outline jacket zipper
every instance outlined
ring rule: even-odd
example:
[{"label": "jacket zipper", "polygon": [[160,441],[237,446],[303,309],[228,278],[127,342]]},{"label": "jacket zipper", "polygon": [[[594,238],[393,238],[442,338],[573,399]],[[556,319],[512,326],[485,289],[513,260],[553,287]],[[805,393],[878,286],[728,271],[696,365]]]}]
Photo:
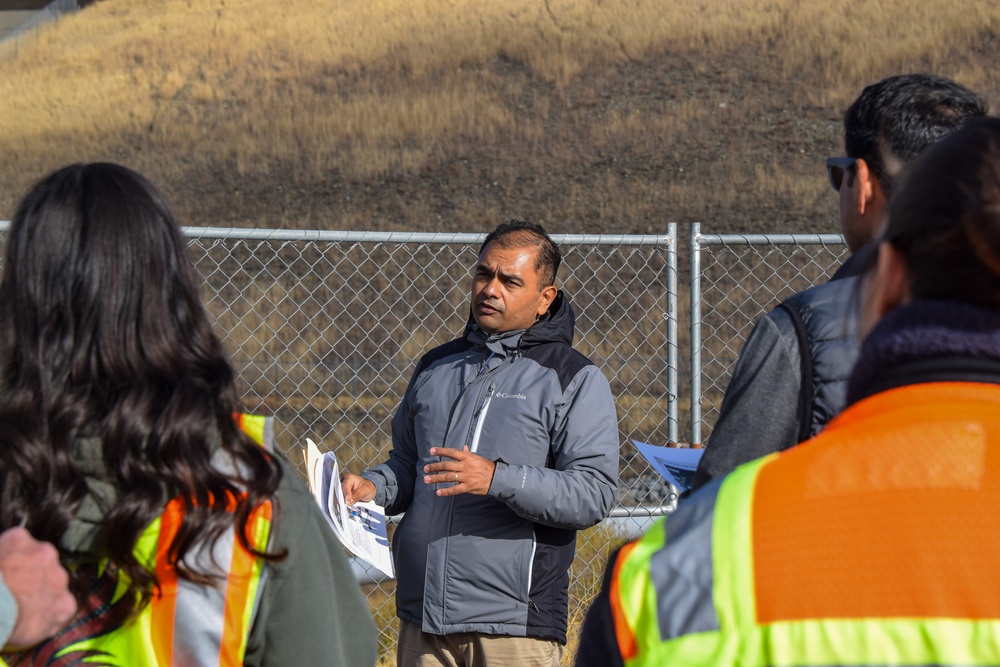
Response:
[{"label": "jacket zipper", "polygon": [[470,448],[470,452],[476,453],[478,447],[482,429],[488,409],[497,386],[496,381],[492,381],[489,385],[483,402],[477,414],[476,420],[471,440]]}]

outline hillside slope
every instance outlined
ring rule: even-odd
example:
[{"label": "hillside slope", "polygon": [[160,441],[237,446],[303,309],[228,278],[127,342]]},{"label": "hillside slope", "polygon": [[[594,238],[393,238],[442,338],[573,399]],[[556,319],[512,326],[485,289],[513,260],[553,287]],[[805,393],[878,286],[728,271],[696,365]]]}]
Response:
[{"label": "hillside slope", "polygon": [[138,168],[167,191],[185,224],[298,228],[404,230],[485,230],[504,218],[538,220],[555,232],[659,232],[667,221],[701,221],[712,231],[834,231],[835,200],[825,180],[823,158],[840,153],[840,115],[865,84],[900,71],[934,71],[971,86],[998,108],[1000,81],[996,77],[1000,4],[981,0],[848,1],[832,6],[795,0],[704,0],[697,4],[654,0],[382,0],[340,0],[336,3],[247,0],[106,0],[56,23],[16,60],[0,61],[0,219],[9,218],[16,200],[33,179],[71,161],[113,160]]}]

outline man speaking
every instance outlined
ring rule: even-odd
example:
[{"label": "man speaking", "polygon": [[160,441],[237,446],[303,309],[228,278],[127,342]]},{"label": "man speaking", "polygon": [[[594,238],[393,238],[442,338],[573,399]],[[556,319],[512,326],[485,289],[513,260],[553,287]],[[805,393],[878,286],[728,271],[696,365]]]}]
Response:
[{"label": "man speaking", "polygon": [[576,531],[596,524],[609,514],[616,497],[619,446],[616,410],[607,379],[593,363],[572,348],[575,320],[567,296],[553,285],[560,261],[559,249],[539,225],[514,221],[497,226],[482,245],[471,282],[471,317],[461,338],[431,350],[420,360],[392,424],[393,448],[387,461],[358,476],[347,474],[342,482],[347,503],[373,499],[391,514],[407,512],[392,541],[397,581],[396,605],[400,623],[397,663],[402,667],[494,665],[558,666],[566,637],[569,568],[574,557]]}]

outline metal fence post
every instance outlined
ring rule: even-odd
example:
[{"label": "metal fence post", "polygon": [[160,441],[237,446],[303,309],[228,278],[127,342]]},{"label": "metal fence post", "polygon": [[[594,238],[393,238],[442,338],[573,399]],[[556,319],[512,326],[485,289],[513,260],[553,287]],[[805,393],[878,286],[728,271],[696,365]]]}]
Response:
[{"label": "metal fence post", "polygon": [[[692,335],[692,434],[710,447],[711,435],[732,371],[742,346],[757,320],[792,292],[803,289],[823,280],[836,270],[846,251],[842,236],[838,234],[702,234],[698,225],[692,225],[692,286],[691,299]],[[816,249],[807,252],[809,245]]]},{"label": "metal fence post", "polygon": [[701,290],[700,223],[696,222],[690,224],[690,343],[691,347],[690,354],[691,388],[690,405],[691,427],[691,444],[701,444],[701,402],[702,398],[701,381]]},{"label": "metal fence post", "polygon": [[20,44],[22,37],[30,37],[37,42],[40,38],[42,26],[51,21],[58,21],[63,13],[70,13],[80,11],[79,0],[54,0],[34,13],[31,17],[0,37],[0,44],[11,39],[13,46],[13,58],[17,59],[20,54]]},{"label": "metal fence post", "polygon": [[[203,280],[203,296],[245,385],[245,408],[276,414],[278,446],[293,452],[308,435],[337,450],[343,464],[359,470],[384,459],[391,444],[390,421],[413,367],[424,351],[457,335],[468,311],[466,278],[483,233],[370,232],[186,227],[192,258]],[[799,289],[829,274],[846,251],[837,235],[702,235],[699,222],[690,224],[690,305],[680,306],[678,222],[666,223],[666,235],[553,235],[571,259],[564,270],[579,292],[577,329],[607,371],[621,408],[620,441],[627,444],[633,438],[681,439],[681,395],[688,389],[678,362],[680,309],[690,307],[690,394],[691,444],[710,440],[714,414],[739,345],[758,317],[790,290]],[[657,474],[629,447],[622,450],[622,494],[608,522],[583,533],[571,577],[570,610],[580,610],[597,593],[610,545],[642,531],[651,519],[674,508]],[[390,617],[391,582],[376,582],[368,597],[382,618]],[[390,655],[395,634],[384,631],[382,654]],[[0,251],[5,243],[6,222],[0,221]]]},{"label": "metal fence post", "polygon": [[667,427],[669,442],[679,442],[678,349],[678,252],[677,223],[672,222],[667,225],[668,244],[666,250],[666,311],[667,369],[667,398],[668,402]]}]

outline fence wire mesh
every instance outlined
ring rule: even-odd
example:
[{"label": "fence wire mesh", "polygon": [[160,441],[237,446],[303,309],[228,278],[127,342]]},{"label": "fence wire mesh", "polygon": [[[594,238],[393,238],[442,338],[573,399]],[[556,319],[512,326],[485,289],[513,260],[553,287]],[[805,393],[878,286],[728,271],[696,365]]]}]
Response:
[{"label": "fence wire mesh", "polygon": [[[245,409],[276,416],[276,444],[302,470],[301,448],[307,435],[336,453],[343,466],[356,473],[385,459],[391,446],[390,421],[416,363],[424,352],[461,334],[468,315],[468,282],[483,234],[372,233],[185,228],[191,257],[204,280],[203,298],[241,378]],[[678,338],[677,237],[675,224],[657,236],[555,236],[565,257],[558,281],[570,297],[577,315],[575,346],[600,366],[610,380],[618,411],[621,447],[619,501],[609,521],[580,534],[571,571],[569,648],[563,664],[571,664],[581,617],[598,591],[609,552],[674,506],[675,496],[630,444],[633,439],[660,444],[678,440],[679,422],[690,425],[692,442],[707,443],[733,366],[756,320],[790,294],[827,279],[849,254],[839,235],[709,235],[690,225],[690,339]],[[393,581],[375,580],[363,585],[380,632],[382,664],[392,664],[396,633]],[[690,352],[690,414],[678,416],[678,343]]]},{"label": "fence wire mesh", "polygon": [[692,390],[691,441],[710,445],[710,433],[718,415],[724,393],[729,383],[732,368],[756,320],[791,295],[829,278],[850,254],[840,235],[831,234],[773,235],[701,235],[699,225],[693,224],[691,231],[691,382]]},{"label": "fence wire mesh", "polygon": [[[192,258],[205,281],[203,297],[241,377],[246,410],[276,416],[276,444],[301,468],[300,448],[307,436],[336,453],[342,466],[355,473],[386,459],[391,446],[390,422],[417,361],[428,349],[461,335],[469,313],[469,281],[483,235],[303,233],[188,228]],[[660,236],[554,236],[564,255],[559,281],[577,312],[575,347],[602,368],[611,383],[617,403],[622,446],[620,501],[612,520],[580,535],[570,591],[570,615],[578,621],[599,586],[609,551],[670,505],[672,491],[632,448],[631,439],[660,443],[677,439],[676,339],[670,332],[676,316],[676,234]],[[393,656],[396,633],[392,581],[376,580],[364,586],[381,632],[382,654]]]}]

